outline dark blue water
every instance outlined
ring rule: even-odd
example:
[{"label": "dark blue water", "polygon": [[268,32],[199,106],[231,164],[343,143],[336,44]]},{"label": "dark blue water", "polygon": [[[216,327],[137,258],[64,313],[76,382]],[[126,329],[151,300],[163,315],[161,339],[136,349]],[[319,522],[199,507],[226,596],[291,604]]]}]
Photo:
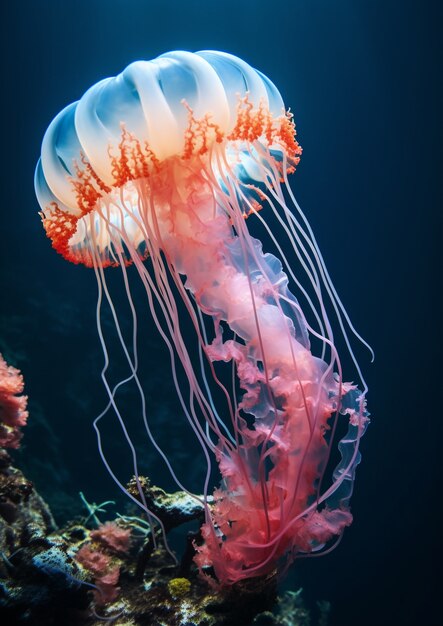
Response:
[{"label": "dark blue water", "polygon": [[[327,557],[297,563],[288,577],[287,587],[304,587],[309,600],[326,599],[333,603],[333,626],[437,624],[441,585],[441,335],[441,155],[442,135],[438,27],[441,23],[439,3],[383,0],[298,0],[279,4],[259,1],[149,2],[125,0],[78,2],[20,2],[2,9],[2,180],[0,296],[0,350],[24,372],[32,414],[19,460],[61,519],[80,511],[78,491],[83,489],[91,501],[119,497],[99,460],[91,423],[105,400],[99,376],[102,361],[94,323],[95,279],[89,270],[68,264],[52,250],[41,227],[33,187],[33,173],[44,131],[54,115],[99,79],[119,73],[131,60],[152,58],[170,49],[218,49],[233,52],[270,76],[293,111],[304,152],[293,186],[312,224],[337,287],[358,329],[375,348],[377,361],[371,366],[364,352],[359,352],[370,386],[369,405],[374,420],[362,444],[363,462],[359,469],[352,505],[355,521],[337,550]],[[159,416],[158,435],[176,464],[187,463],[189,484],[198,484],[204,470],[188,458],[193,446],[171,393],[168,365],[159,352],[157,367],[144,374],[153,413]],[[106,450],[123,475],[130,470],[124,447],[111,427],[105,431]],[[141,452],[142,468],[167,488],[172,486],[163,469]],[[147,352],[159,350],[159,340],[150,334],[148,316],[142,332]]]}]

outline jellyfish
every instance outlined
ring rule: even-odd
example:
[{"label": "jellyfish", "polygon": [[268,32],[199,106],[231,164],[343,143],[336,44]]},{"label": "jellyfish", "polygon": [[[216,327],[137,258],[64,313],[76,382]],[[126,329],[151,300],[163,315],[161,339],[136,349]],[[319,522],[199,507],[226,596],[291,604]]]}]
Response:
[{"label": "jellyfish", "polygon": [[[150,323],[161,334],[170,357],[170,374],[183,414],[203,451],[207,471],[199,498],[206,514],[194,560],[203,576],[210,574],[220,585],[230,585],[247,578],[266,575],[298,558],[322,554],[334,548],[352,519],[349,502],[360,457],[359,444],[369,421],[366,406],[367,387],[352,347],[352,336],[370,348],[354,328],[338,295],[307,218],[299,206],[288,180],[302,156],[292,115],[274,84],[262,73],[235,56],[218,51],[174,51],[150,61],[133,62],[119,76],[102,80],[55,117],[45,134],[35,176],[35,187],[43,226],[56,251],[69,261],[92,268],[98,280],[97,325],[107,365],[109,359],[100,319],[100,302],[108,300],[129,369],[128,379],[135,380],[143,400],[143,419],[148,437],[181,489],[187,489],[153,436],[138,372],[137,316],[128,278],[129,270],[139,276],[150,310]],[[107,284],[105,269],[120,268],[123,290],[130,304],[135,329],[132,350],[126,346]],[[109,407],[114,410],[134,455],[134,474],[138,475],[135,451],[116,397],[117,390],[102,375],[109,397]],[[337,343],[346,347],[348,360],[355,368],[357,383],[345,382]],[[331,452],[340,432],[338,465],[330,471]],[[221,484],[210,494],[213,463],[217,462]],[[162,523],[146,508],[141,488],[138,506],[145,507],[151,523]],[[119,481],[103,454],[99,436],[100,452],[115,481]],[[252,235],[259,227],[262,241]]]}]

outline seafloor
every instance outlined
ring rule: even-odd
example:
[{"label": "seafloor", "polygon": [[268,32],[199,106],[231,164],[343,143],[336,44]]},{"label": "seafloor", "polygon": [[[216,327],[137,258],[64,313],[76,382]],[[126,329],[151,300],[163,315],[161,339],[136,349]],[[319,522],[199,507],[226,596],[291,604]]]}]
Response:
[{"label": "seafloor", "polygon": [[[106,622],[119,626],[310,626],[313,622],[308,610],[304,607],[301,592],[287,592],[279,598],[275,575],[248,580],[227,590],[220,589],[201,579],[193,562],[192,535],[180,560],[174,564],[159,535],[154,543],[147,522],[135,516],[119,516],[115,521],[103,523],[98,519],[106,515],[106,506],[87,503],[84,498],[85,515],[58,528],[48,506],[22,472],[12,465],[11,457],[5,449],[0,449],[0,612],[3,624],[28,624],[34,626],[97,626]],[[167,494],[142,477],[141,482],[148,504],[162,520],[167,531],[192,519],[198,518],[202,513],[184,493]],[[327,624],[329,604],[323,603],[318,606],[316,623],[322,626]],[[135,480],[128,487],[136,493]]]}]

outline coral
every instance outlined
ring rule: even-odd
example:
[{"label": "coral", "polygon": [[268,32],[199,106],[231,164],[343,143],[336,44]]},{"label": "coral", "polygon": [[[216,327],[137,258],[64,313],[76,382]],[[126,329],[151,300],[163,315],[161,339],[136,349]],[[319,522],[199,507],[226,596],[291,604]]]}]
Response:
[{"label": "coral", "polygon": [[76,561],[93,574],[98,576],[110,566],[111,558],[105,554],[95,549],[89,544],[85,544],[76,554]]},{"label": "coral", "polygon": [[117,586],[120,575],[120,563],[111,555],[122,555],[128,552],[131,541],[131,530],[120,527],[116,522],[106,522],[97,529],[89,532],[89,538],[94,542],[84,544],[76,553],[75,558],[78,563],[94,576],[94,584],[96,588],[94,592],[95,602],[99,605],[105,605],[115,600],[120,590]]},{"label": "coral", "polygon": [[[272,612],[266,611],[256,616],[253,622],[253,626],[309,626],[313,625],[311,611],[306,608],[301,588],[297,592],[287,591],[278,599],[277,608]],[[330,607],[330,603],[325,602],[317,602],[317,618],[315,622],[316,626],[327,626]]]},{"label": "coral", "polygon": [[[133,476],[127,487],[130,494],[136,499],[140,499],[139,489],[141,489],[148,509],[154,513],[161,522],[166,533],[183,524],[195,520],[204,521],[204,509],[202,503],[205,496],[196,496],[192,497],[187,493],[180,491],[169,494],[162,489],[152,484],[147,477],[139,476],[136,480]],[[137,561],[136,578],[141,580],[147,564],[155,544],[151,533],[139,554]],[[180,575],[186,572],[194,555],[194,549],[190,540],[182,559]],[[141,525],[137,524],[136,529],[140,530]],[[208,502],[212,502],[212,497],[208,497]]]},{"label": "coral", "polygon": [[17,519],[18,511],[18,507],[21,503],[26,502],[33,491],[33,486],[31,482],[26,480],[24,476],[17,470],[8,467],[0,472],[0,516],[9,523],[13,523]]},{"label": "coral", "polygon": [[90,533],[91,539],[97,541],[114,554],[124,554],[129,550],[131,542],[131,533],[130,529],[124,529],[114,522],[106,522]]},{"label": "coral", "polygon": [[[48,506],[35,490],[31,482],[27,480],[19,470],[9,465],[0,469],[0,550],[2,558],[0,562],[0,611],[4,624],[31,623],[36,626],[61,623],[70,624],[69,616],[87,608],[87,591],[78,580],[78,568],[67,552],[67,544],[58,536],[55,524]],[[48,614],[51,618],[48,622]]]},{"label": "coral", "polygon": [[95,601],[99,605],[103,605],[113,601],[117,598],[119,590],[117,586],[120,574],[120,566],[112,561],[111,557],[90,545],[86,544],[76,553],[75,560],[94,576],[94,583],[96,587],[94,594]]},{"label": "coral", "polygon": [[10,466],[0,471],[0,551],[7,556],[32,542],[44,537],[55,530],[56,526],[48,506],[35,490],[31,482],[27,480],[19,470]]},{"label": "coral", "polygon": [[21,395],[23,391],[24,387],[23,377],[19,370],[7,364],[2,355],[0,353],[0,447],[19,448],[22,435],[20,428],[25,426],[28,417],[27,406],[27,396]]},{"label": "coral", "polygon": [[[129,515],[120,515],[118,520],[100,524],[96,512],[104,513],[104,504],[89,504],[82,498],[88,510],[88,517],[72,521],[58,530],[47,505],[21,471],[13,467],[8,452],[0,447],[0,612],[8,624],[31,623],[36,626],[97,626],[103,623],[102,618],[129,626],[137,624],[161,624],[165,626],[249,626],[261,611],[268,624],[281,624],[270,612],[276,601],[276,576],[260,577],[239,583],[229,590],[209,589],[199,578],[193,559],[195,533],[189,537],[180,563],[174,563],[158,529],[152,529],[147,520]],[[194,498],[183,492],[169,494],[151,484],[146,477],[133,478],[128,487],[135,497],[139,497],[139,485],[149,506],[162,522],[167,533],[179,526],[193,521],[198,524],[205,517],[201,498]],[[0,365],[1,434],[11,447],[18,447],[21,435],[20,428],[25,424],[27,415],[22,376],[16,369],[7,366],[2,358]],[[323,520],[317,520],[317,532],[323,532]],[[99,526],[91,531],[86,525],[91,522]]]},{"label": "coral", "polygon": [[82,523],[86,526],[90,521],[94,523],[99,527],[101,523],[96,513],[106,513],[106,506],[111,505],[115,505],[115,501],[111,500],[104,501],[98,504],[96,503],[89,503],[82,492],[80,490],[79,495],[89,514],[83,519]]},{"label": "coral", "polygon": [[95,582],[97,589],[94,593],[95,602],[99,605],[107,604],[114,601],[118,596],[120,589],[117,585],[120,574],[120,568],[118,565],[114,565],[104,574],[98,577],[96,577]]},{"label": "coral", "polygon": [[[200,580],[191,556],[175,565],[159,536],[156,547],[152,545],[152,533],[137,517],[121,516],[117,522],[106,522],[93,531],[77,520],[60,529],[55,528],[49,511],[32,486],[18,470],[8,466],[5,493],[15,508],[16,521],[12,523],[0,520],[3,558],[0,562],[0,611],[10,620],[6,623],[21,623],[25,617],[37,626],[57,626],[62,623],[72,626],[99,626],[105,620],[128,626],[155,624],[167,626],[249,626],[253,624],[272,626],[307,626],[309,617],[298,595],[286,595],[273,614],[277,596],[275,576],[259,577],[239,582],[230,589],[210,589]],[[168,494],[151,485],[148,490],[152,498],[157,494],[159,501],[151,500],[157,511],[163,511],[168,528],[174,528],[193,518],[196,512],[184,493]],[[150,541],[152,547],[143,557],[147,559],[140,579],[136,575],[138,558]],[[122,540],[107,545],[103,538],[116,533]],[[118,552],[129,540],[130,532],[132,537],[131,549]],[[143,478],[145,488],[150,482]],[[91,582],[95,590],[90,595]]]},{"label": "coral", "polygon": [[169,581],[168,585],[168,589],[172,597],[177,598],[182,597],[188,594],[190,590],[191,586],[191,582],[186,578],[174,578]]},{"label": "coral", "polygon": [[[140,476],[136,482],[135,476],[128,484],[128,492],[136,498],[140,498],[137,482],[140,486],[143,492],[148,507],[163,523],[167,531],[189,521],[196,519],[203,519],[204,515],[204,509],[202,503],[204,496],[192,496],[182,491],[175,492],[170,494],[165,492],[163,489],[151,484],[148,478]],[[208,497],[208,501],[212,502],[212,497]]]}]

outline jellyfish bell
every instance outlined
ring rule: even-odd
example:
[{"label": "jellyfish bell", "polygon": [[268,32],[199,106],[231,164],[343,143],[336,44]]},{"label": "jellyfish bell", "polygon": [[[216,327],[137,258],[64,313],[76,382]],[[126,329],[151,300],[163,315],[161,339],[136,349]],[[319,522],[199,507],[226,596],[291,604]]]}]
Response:
[{"label": "jellyfish bell", "polygon": [[242,170],[247,177],[260,176],[257,167],[242,144],[266,137],[265,143],[269,149],[274,140],[289,142],[294,155],[299,149],[293,138],[290,118],[285,114],[283,102],[277,89],[267,78],[236,57],[222,52],[205,51],[194,54],[187,52],[169,52],[152,61],[140,61],[130,64],[118,77],[102,80],[87,91],[79,101],[68,106],[52,121],[45,135],[35,177],[35,186],[42,213],[44,227],[56,250],[71,261],[92,266],[89,248],[93,232],[97,235],[95,244],[104,265],[117,263],[107,231],[106,222],[124,224],[126,233],[137,250],[146,235],[133,217],[139,216],[139,182],[143,180],[149,194],[164,187],[164,180],[170,178],[174,189],[185,189],[180,183],[191,162],[205,157],[216,170],[214,152],[223,153],[223,158],[234,169]]},{"label": "jellyfish bell", "polygon": [[[195,561],[200,569],[212,568],[220,584],[232,584],[241,579],[270,573],[283,556],[288,560],[323,549],[352,521],[349,505],[359,453],[359,443],[368,421],[365,398],[367,389],[348,336],[356,333],[333,285],[313,233],[289,186],[288,175],[296,169],[301,152],[291,114],[286,110],[278,90],[267,77],[237,57],[221,52],[170,52],[150,61],[133,62],[118,77],[101,80],[55,118],[45,134],[34,181],[44,227],[55,249],[69,261],[95,268],[100,296],[108,300],[130,374],[143,400],[143,420],[148,438],[182,489],[187,489],[151,433],[142,386],[137,376],[138,362],[135,332],[131,351],[126,347],[106,283],[105,266],[120,266],[136,329],[137,320],[125,266],[133,263],[145,289],[154,323],[169,350],[173,382],[183,411],[205,455],[207,468],[202,500],[207,515]],[[344,381],[328,309],[332,311],[356,367],[364,391]],[[328,485],[323,479],[339,419],[348,421],[348,431],[338,444],[342,458]],[[118,385],[112,389],[104,372],[103,379],[115,414],[133,453],[134,473],[138,477],[136,454],[116,398]],[[216,457],[223,482],[210,506],[208,500],[212,456]],[[259,221],[268,239],[264,245],[250,234],[249,214]],[[235,375],[229,383],[218,375],[223,363],[229,363]],[[286,241],[276,237],[265,214],[271,213]],[[183,312],[192,320],[193,337],[182,324]],[[107,351],[98,315],[98,329],[107,360]],[[312,337],[321,348],[317,355],[311,351]],[[197,366],[190,344],[198,346]],[[140,491],[139,503],[147,510]]]}]

